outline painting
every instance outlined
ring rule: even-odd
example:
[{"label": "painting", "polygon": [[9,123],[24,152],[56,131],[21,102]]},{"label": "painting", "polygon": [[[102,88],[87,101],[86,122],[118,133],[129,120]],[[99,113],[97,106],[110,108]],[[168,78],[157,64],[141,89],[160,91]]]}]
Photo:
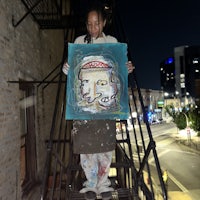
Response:
[{"label": "painting", "polygon": [[128,71],[126,66],[127,58],[127,45],[123,43],[89,44],[78,44],[68,43],[68,63],[70,67],[69,70],[67,79],[66,112],[66,119],[71,120],[71,119],[78,120],[118,119],[127,119],[129,115],[128,92]]}]

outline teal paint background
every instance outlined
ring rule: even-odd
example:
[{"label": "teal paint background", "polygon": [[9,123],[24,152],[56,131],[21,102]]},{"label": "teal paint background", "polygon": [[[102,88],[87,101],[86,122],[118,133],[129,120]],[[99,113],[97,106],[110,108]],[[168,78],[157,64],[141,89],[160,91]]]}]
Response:
[{"label": "teal paint background", "polygon": [[[80,44],[68,43],[68,63],[70,67],[68,74],[67,80],[66,110],[66,119],[70,120],[73,119],[82,120],[105,119],[121,119],[123,120],[128,119],[129,115],[128,92],[128,71],[126,66],[127,58],[127,44],[123,43],[116,43],[94,44]],[[79,68],[77,67],[84,57],[89,56],[93,56],[91,55],[98,56],[103,56],[108,59],[112,60],[116,65],[117,74],[120,81],[121,88],[120,89],[120,99],[119,106],[117,111],[109,111],[98,113],[91,113],[87,111],[83,111],[76,105],[77,99],[75,92],[75,82],[78,75]]]}]

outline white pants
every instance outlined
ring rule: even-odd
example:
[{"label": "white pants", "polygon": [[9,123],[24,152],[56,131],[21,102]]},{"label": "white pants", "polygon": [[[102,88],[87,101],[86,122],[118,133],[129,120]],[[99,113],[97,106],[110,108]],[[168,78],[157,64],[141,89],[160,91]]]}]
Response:
[{"label": "white pants", "polygon": [[113,191],[113,188],[109,187],[111,184],[110,180],[108,178],[110,167],[112,159],[112,151],[109,151],[111,152],[92,154],[80,154],[80,157],[81,165],[85,173],[87,180],[84,184],[85,188],[83,188],[80,192],[80,193],[84,193],[88,191],[93,191],[98,194],[99,194],[103,192]]}]

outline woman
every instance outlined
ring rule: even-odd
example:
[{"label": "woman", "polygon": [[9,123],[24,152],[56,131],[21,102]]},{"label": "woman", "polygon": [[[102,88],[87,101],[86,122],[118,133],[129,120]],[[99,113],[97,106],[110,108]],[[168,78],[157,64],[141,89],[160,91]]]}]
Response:
[{"label": "woman", "polygon": [[[112,152],[115,148],[116,136],[116,124],[115,120],[83,120],[81,121],[74,121],[72,134],[75,148],[74,153],[80,154],[80,159],[81,165],[85,173],[87,180],[84,184],[84,188],[79,192],[84,194],[86,200],[92,200],[96,199],[96,195],[100,194],[103,200],[107,200],[112,198],[112,194],[113,188],[110,187],[111,184],[108,176],[112,159]],[[86,26],[87,30],[87,34],[80,36],[76,38],[74,43],[78,44],[97,43],[117,43],[117,39],[111,36],[104,34],[103,30],[106,24],[106,19],[105,14],[103,8],[95,7],[89,10],[87,14]],[[127,63],[128,72],[130,73],[133,71],[134,67],[131,62]],[[63,67],[63,72],[67,75],[69,67],[66,62]],[[77,141],[81,141],[82,142],[76,145]]]}]

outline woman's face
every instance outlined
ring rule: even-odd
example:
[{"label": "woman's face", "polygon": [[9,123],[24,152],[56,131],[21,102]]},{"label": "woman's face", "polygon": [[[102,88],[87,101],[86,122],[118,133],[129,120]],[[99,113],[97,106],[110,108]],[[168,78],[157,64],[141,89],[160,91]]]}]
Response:
[{"label": "woman's face", "polygon": [[106,21],[104,20],[103,22],[103,19],[101,15],[102,14],[99,14],[95,11],[91,11],[90,13],[89,11],[86,27],[87,25],[87,29],[92,38],[102,37],[103,28],[104,28]]}]

